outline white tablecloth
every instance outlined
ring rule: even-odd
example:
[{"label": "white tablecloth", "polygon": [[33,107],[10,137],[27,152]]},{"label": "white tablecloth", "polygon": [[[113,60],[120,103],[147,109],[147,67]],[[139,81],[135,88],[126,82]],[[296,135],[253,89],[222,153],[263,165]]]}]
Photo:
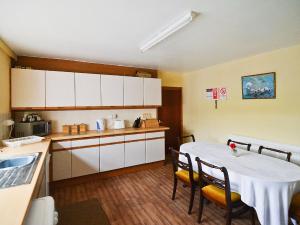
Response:
[{"label": "white tablecloth", "polygon": [[[230,149],[227,145],[212,143],[202,141],[187,143],[180,146],[180,151],[185,152],[190,154],[193,164],[193,168],[197,173],[198,169],[195,159],[197,156],[201,159],[215,165],[227,167],[232,191],[239,193],[241,196],[241,200],[249,206],[254,207],[257,213],[259,221],[263,225],[288,225],[288,210],[293,194],[300,191],[300,167],[291,163],[282,160],[259,154],[242,150],[239,150],[239,157],[231,156]],[[220,172],[216,173],[216,170],[203,167],[203,170],[214,176],[221,178],[223,174]]]}]

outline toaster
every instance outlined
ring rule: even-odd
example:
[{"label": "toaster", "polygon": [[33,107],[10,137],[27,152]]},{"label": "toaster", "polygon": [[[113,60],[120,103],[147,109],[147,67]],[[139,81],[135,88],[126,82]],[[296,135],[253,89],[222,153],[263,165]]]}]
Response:
[{"label": "toaster", "polygon": [[123,120],[114,120],[113,127],[113,129],[121,129],[125,128],[125,121]]}]

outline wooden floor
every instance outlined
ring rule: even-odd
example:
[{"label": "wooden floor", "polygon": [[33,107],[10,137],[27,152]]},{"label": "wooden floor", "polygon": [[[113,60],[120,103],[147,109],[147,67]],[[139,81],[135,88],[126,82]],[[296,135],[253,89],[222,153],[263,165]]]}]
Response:
[{"label": "wooden floor", "polygon": [[[53,195],[56,201],[56,205],[60,207],[68,204],[93,198],[97,198],[101,204],[110,221],[111,225],[173,225],[196,224],[199,194],[196,195],[192,216],[187,214],[189,190],[181,185],[178,186],[175,202],[171,200],[171,195],[173,184],[172,169],[170,164],[160,168],[128,174],[102,180],[97,180],[82,184],[65,187],[58,187],[53,190]],[[212,225],[225,224],[224,215],[224,211],[213,204],[205,205],[203,217],[201,224]],[[233,225],[244,225],[251,224],[249,214],[246,214],[241,218],[233,220]]]}]

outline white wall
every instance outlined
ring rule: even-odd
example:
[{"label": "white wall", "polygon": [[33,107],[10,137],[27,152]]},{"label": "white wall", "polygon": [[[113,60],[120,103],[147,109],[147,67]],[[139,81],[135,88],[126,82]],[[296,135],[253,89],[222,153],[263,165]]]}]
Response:
[{"label": "white wall", "polygon": [[[102,118],[107,119],[108,128],[112,128],[112,122],[111,115],[116,114],[118,115],[117,119],[123,119],[126,123],[126,127],[131,127],[135,119],[139,116],[144,113],[151,113],[152,117],[156,118],[157,114],[156,113],[156,109],[129,109],[131,110],[125,109],[127,110],[90,110],[68,111],[46,111],[38,112],[42,117],[43,119],[52,121],[52,133],[62,132],[62,125],[68,124],[69,125],[74,124],[85,123],[89,125],[89,130],[96,130],[96,120]],[[23,113],[17,113],[16,117],[19,121]]]}]

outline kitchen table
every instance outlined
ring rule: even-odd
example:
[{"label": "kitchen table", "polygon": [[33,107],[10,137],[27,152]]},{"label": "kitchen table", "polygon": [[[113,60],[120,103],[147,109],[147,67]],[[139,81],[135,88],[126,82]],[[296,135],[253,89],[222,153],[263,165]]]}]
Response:
[{"label": "kitchen table", "polygon": [[[218,166],[223,166],[227,168],[230,180],[231,190],[240,194],[243,202],[249,206],[255,208],[259,220],[262,225],[288,225],[288,213],[289,207],[293,194],[300,191],[300,167],[290,162],[244,150],[238,150],[238,156],[233,156],[229,147],[224,144],[213,143],[202,141],[183,144],[180,148],[181,152],[189,153],[191,157],[194,171],[199,171],[195,159],[198,155],[200,159]],[[203,166],[203,170],[209,174],[222,179],[222,172]]]}]

